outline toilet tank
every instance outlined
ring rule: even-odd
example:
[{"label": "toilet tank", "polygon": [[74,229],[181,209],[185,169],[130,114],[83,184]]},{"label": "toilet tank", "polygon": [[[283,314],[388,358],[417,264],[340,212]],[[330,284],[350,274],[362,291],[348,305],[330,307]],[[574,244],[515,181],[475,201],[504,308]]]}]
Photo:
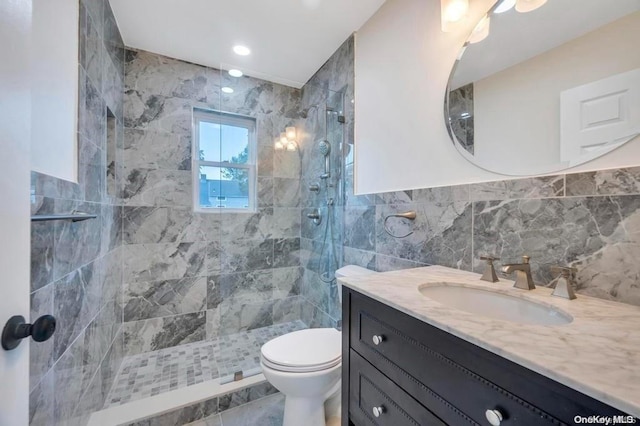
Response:
[{"label": "toilet tank", "polygon": [[[336,270],[335,275],[336,279],[347,277],[365,275],[376,274],[377,272],[355,265],[346,265]],[[342,286],[339,280],[337,282],[339,299],[342,304]]]}]

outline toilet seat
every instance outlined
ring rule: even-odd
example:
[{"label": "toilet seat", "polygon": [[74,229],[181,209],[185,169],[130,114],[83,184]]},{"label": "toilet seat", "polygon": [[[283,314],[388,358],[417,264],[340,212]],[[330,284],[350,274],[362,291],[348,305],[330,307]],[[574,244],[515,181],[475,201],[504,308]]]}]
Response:
[{"label": "toilet seat", "polygon": [[341,333],[333,328],[321,328],[319,329],[309,329],[292,332],[276,338],[263,345],[261,349],[261,360],[266,367],[285,372],[299,373],[320,371],[332,368],[341,363]]}]

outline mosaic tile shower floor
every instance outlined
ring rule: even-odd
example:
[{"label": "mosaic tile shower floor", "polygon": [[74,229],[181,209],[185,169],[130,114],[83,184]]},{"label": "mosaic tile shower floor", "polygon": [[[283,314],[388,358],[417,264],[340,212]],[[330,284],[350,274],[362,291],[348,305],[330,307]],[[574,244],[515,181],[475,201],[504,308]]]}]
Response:
[{"label": "mosaic tile shower floor", "polygon": [[245,378],[260,373],[260,347],[269,340],[290,332],[308,328],[301,320],[269,326],[227,336],[222,336],[212,341],[197,342],[146,353],[125,357],[105,403],[104,409],[210,380],[217,379],[222,383],[233,381],[235,371],[242,371]]}]

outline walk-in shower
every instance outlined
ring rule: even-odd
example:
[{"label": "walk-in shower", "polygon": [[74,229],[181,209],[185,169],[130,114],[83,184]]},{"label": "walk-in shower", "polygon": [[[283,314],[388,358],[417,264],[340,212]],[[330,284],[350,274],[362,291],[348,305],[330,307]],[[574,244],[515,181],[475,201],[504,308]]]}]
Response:
[{"label": "walk-in shower", "polygon": [[[340,120],[343,94],[312,87],[305,92],[319,98],[318,105],[308,109],[289,125],[295,125],[306,138],[300,142],[300,152],[274,151],[274,166],[282,162],[274,178],[283,188],[272,188],[275,198],[283,195],[287,185],[298,183],[298,188],[310,189],[303,194],[299,189],[296,198],[279,201],[261,200],[274,203],[249,216],[205,216],[205,220],[219,220],[220,233],[210,245],[208,255],[215,249],[222,267],[239,267],[239,272],[208,276],[208,316],[216,309],[222,310],[220,323],[206,324],[217,334],[205,339],[173,345],[155,351],[143,351],[125,356],[110,388],[107,393],[104,408],[93,416],[96,422],[106,419],[138,419],[156,416],[163,411],[180,409],[195,403],[205,407],[211,400],[247,387],[263,386],[255,394],[275,392],[264,380],[260,366],[260,348],[266,342],[281,335],[306,328],[337,326],[340,315],[338,305],[329,302],[335,295],[335,270],[340,267],[343,199],[341,157],[344,130]],[[288,239],[273,240],[260,232],[278,232],[276,228],[265,228],[265,218],[274,221],[276,211],[280,213],[298,212],[298,228],[286,229]],[[151,330],[135,329],[130,334],[134,337],[154,333],[155,322],[141,323]],[[301,271],[294,285],[289,289],[287,275],[295,272],[297,267]],[[281,287],[292,294],[271,300]],[[273,245],[273,258],[264,248],[268,243]],[[230,306],[235,297],[241,306],[237,308]],[[229,333],[229,326],[242,329]],[[289,174],[298,167],[298,176]],[[225,233],[233,234],[233,239],[225,238]],[[224,309],[231,309],[231,315],[225,315]],[[211,270],[219,267],[209,264]],[[272,285],[270,292],[263,290]],[[214,289],[220,287],[219,296]]]}]

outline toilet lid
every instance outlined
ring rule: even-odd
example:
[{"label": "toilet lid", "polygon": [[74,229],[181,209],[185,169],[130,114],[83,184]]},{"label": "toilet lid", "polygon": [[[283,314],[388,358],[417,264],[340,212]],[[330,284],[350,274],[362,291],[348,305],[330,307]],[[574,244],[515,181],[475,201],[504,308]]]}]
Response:
[{"label": "toilet lid", "polygon": [[314,371],[332,367],[341,362],[341,333],[333,328],[319,328],[302,330],[289,333],[271,340],[262,346],[261,354],[266,363],[278,369]]}]

